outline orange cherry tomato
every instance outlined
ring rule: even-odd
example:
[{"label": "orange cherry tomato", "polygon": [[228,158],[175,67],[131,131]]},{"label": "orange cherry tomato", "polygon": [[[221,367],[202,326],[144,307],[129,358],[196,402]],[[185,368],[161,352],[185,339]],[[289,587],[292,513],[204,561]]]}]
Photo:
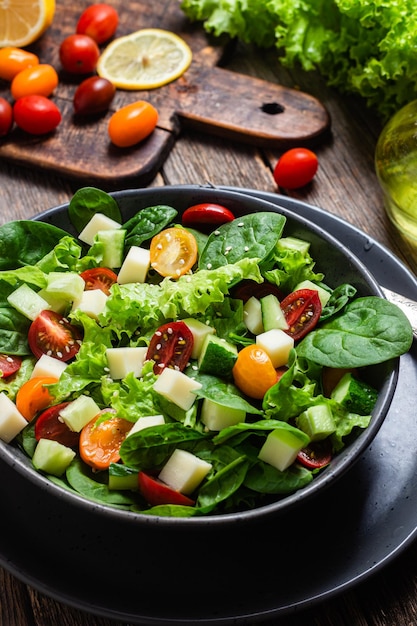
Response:
[{"label": "orange cherry tomato", "polygon": [[[79,444],[79,450],[82,460],[91,467],[97,470],[103,470],[108,468],[111,463],[117,463],[120,458],[119,452],[121,445],[130,429],[132,428],[133,423],[122,418],[117,417],[112,409],[104,409],[96,416],[81,430]],[[107,413],[108,418],[104,418]]]},{"label": "orange cherry tomato", "polygon": [[10,81],[20,72],[26,68],[36,66],[39,62],[39,58],[34,54],[20,48],[14,47],[5,47],[0,49],[0,78],[5,80]]},{"label": "orange cherry tomato", "polygon": [[197,260],[198,248],[196,239],[188,230],[178,227],[174,227],[163,230],[152,238],[150,248],[150,257],[151,267],[162,276],[167,277],[177,278],[191,270]]},{"label": "orange cherry tomato", "polygon": [[46,386],[47,385],[56,383],[58,379],[54,377],[33,377],[22,385],[16,395],[16,406],[20,413],[30,422],[38,412],[44,409],[53,403],[53,397]]},{"label": "orange cherry tomato", "polygon": [[270,358],[265,350],[255,344],[253,344],[243,348],[239,353],[233,368],[232,373],[235,384],[243,393],[252,398],[257,399],[262,399],[269,388],[273,386],[278,380],[278,374],[274,367]]},{"label": "orange cherry tomato", "polygon": [[38,64],[38,65],[24,69],[13,78],[11,85],[11,93],[15,100],[21,97],[35,94],[47,97],[52,94],[58,84],[58,75],[55,69],[50,64]]},{"label": "orange cherry tomato", "polygon": [[150,135],[154,130],[156,126],[158,118],[158,112],[151,104],[145,101],[137,101],[123,107],[114,113],[109,120],[108,129],[109,136],[113,144],[119,147],[130,147],[140,142]]}]

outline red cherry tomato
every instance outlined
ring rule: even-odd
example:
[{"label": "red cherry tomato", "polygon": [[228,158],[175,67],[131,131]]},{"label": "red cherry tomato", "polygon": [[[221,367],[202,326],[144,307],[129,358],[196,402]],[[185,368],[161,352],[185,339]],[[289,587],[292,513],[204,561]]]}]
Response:
[{"label": "red cherry tomato", "polygon": [[94,71],[100,54],[100,51],[95,41],[90,36],[79,34],[74,34],[69,36],[61,43],[59,51],[60,60],[62,65],[65,70],[73,74],[88,74]]},{"label": "red cherry tomato", "polygon": [[11,104],[4,98],[0,97],[0,137],[6,136],[11,130],[13,125],[13,109]]},{"label": "red cherry tomato", "polygon": [[47,409],[40,414],[35,424],[35,437],[38,441],[42,438],[56,441],[70,448],[74,448],[78,445],[79,437],[79,433],[71,430],[60,418],[60,411],[66,407],[70,402],[64,402]]},{"label": "red cherry tomato", "polygon": [[163,324],[155,333],[151,339],[147,353],[146,360],[155,360],[154,371],[156,374],[160,374],[166,366],[177,369],[181,371],[185,368],[190,358],[194,341],[193,335],[191,331],[185,323],[180,321]]},{"label": "red cherry tomato", "polygon": [[22,361],[21,357],[13,355],[0,354],[0,378],[6,378],[16,373],[20,369]]},{"label": "red cherry tomato", "polygon": [[153,132],[156,126],[158,118],[157,110],[148,102],[140,100],[125,106],[120,109],[113,114],[109,121],[108,128],[108,133],[112,143],[119,147],[130,147],[138,143],[143,140]]},{"label": "red cherry tomato", "polygon": [[55,129],[60,123],[62,118],[60,110],[51,100],[44,96],[40,95],[29,95],[18,99],[13,106],[13,113],[15,122],[19,127],[25,131],[35,135],[40,135],[48,133]]},{"label": "red cherry tomato", "polygon": [[138,475],[139,490],[144,498],[150,505],[155,506],[169,504],[188,506],[194,506],[195,502],[180,492],[173,489],[157,479],[150,476],[142,471]]},{"label": "red cherry tomato", "polygon": [[91,290],[100,289],[107,295],[109,295],[111,286],[117,282],[117,275],[111,270],[107,268],[98,267],[86,270],[80,274],[81,278],[85,281],[85,290]]},{"label": "red cherry tomato", "polygon": [[44,353],[65,362],[73,358],[79,352],[81,337],[81,331],[62,316],[54,311],[44,310],[32,323],[29,329],[28,338],[29,346],[35,357],[40,358]]},{"label": "red cherry tomato", "polygon": [[82,13],[77,24],[76,30],[77,34],[84,34],[89,36],[96,41],[97,44],[102,44],[112,37],[116,30],[118,25],[118,13],[113,7],[103,3],[98,3],[90,6]]},{"label": "red cherry tomato", "polygon": [[223,224],[234,220],[235,218],[234,214],[227,208],[221,205],[210,203],[202,203],[190,207],[185,210],[182,217],[182,222],[183,226],[199,230],[210,231]]},{"label": "red cherry tomato", "polygon": [[332,451],[331,442],[327,439],[322,441],[312,442],[305,448],[300,451],[297,456],[297,460],[304,466],[310,469],[319,469],[329,464],[332,458]]},{"label": "red cherry tomato", "polygon": [[265,281],[262,283],[256,283],[255,281],[248,279],[244,279],[233,288],[231,292],[232,297],[241,300],[245,303],[252,296],[258,299],[271,294],[275,295],[280,302],[283,297],[283,294],[276,285]]},{"label": "red cherry tomato", "polygon": [[92,76],[83,81],[78,87],[74,95],[73,104],[75,113],[79,115],[90,115],[100,113],[106,111],[114,97],[116,90],[115,86],[107,79],[97,76]]},{"label": "red cherry tomato", "polygon": [[58,83],[58,75],[55,69],[50,64],[39,64],[32,67],[28,67],[17,74],[13,79],[11,85],[11,93],[15,100],[27,95],[35,94],[47,97],[52,94]]},{"label": "red cherry tomato", "polygon": [[289,189],[294,189],[302,187],[309,183],[316,174],[318,167],[318,160],[316,154],[305,148],[293,148],[284,153],[278,161],[275,167],[273,175],[276,183],[281,187]]},{"label": "red cherry tomato", "polygon": [[300,289],[289,294],[281,303],[281,308],[289,327],[285,332],[291,336],[296,341],[302,338],[315,327],[321,315],[322,307],[320,299],[317,291],[310,289]]}]

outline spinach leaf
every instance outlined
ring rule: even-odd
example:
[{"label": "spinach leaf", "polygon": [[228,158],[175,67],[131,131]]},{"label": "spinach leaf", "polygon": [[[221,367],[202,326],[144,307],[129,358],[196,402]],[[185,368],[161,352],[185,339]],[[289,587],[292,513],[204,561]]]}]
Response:
[{"label": "spinach leaf", "polygon": [[335,288],[332,293],[326,305],[323,309],[320,318],[320,322],[324,321],[333,316],[342,310],[345,305],[354,297],[357,292],[356,288],[351,285],[347,284],[342,284]]},{"label": "spinach leaf", "polygon": [[412,328],[405,314],[395,305],[382,298],[370,296],[357,299],[347,305],[343,313],[327,322],[319,328],[309,333],[300,343],[296,349],[298,356],[302,357],[324,366],[339,368],[360,367],[380,363],[399,356],[407,352],[411,346],[413,338]]},{"label": "spinach leaf", "polygon": [[141,210],[133,217],[124,224],[123,228],[127,231],[125,241],[126,247],[136,246],[140,246],[143,242],[148,240],[165,228],[168,224],[172,222],[179,212],[172,207],[165,205],[155,205]]},{"label": "spinach leaf", "polygon": [[121,224],[122,218],[119,207],[115,199],[107,193],[94,187],[85,187],[76,191],[70,201],[68,209],[68,215],[71,222],[77,231],[81,232],[86,225],[96,213],[101,213]]},{"label": "spinach leaf", "polygon": [[31,354],[27,340],[29,327],[31,322],[24,316],[17,311],[12,307],[0,306],[0,353],[18,355],[22,356]]},{"label": "spinach leaf", "polygon": [[243,410],[247,413],[255,415],[262,415],[262,411],[252,405],[241,395],[236,386],[212,375],[201,374],[193,375],[193,377],[204,386],[196,391],[196,396],[203,398],[207,398],[217,403],[231,408]]},{"label": "spinach leaf", "polygon": [[93,478],[92,471],[76,456],[69,466],[66,471],[66,477],[71,487],[78,493],[84,496],[88,499],[114,505],[128,505],[133,504],[136,500],[130,494],[115,490],[110,490],[107,485],[98,481],[97,476]]},{"label": "spinach leaf", "polygon": [[19,220],[6,223],[0,227],[0,270],[8,270],[26,266],[26,265],[33,266],[48,253],[52,250],[62,237],[68,236],[68,233],[61,229],[49,224],[43,222],[27,220]]},{"label": "spinach leaf", "polygon": [[250,465],[250,461],[244,456],[240,456],[219,471],[199,489],[197,503],[197,507],[206,509],[205,513],[210,512],[217,504],[228,499],[232,494],[236,492],[243,483]]},{"label": "spinach leaf", "polygon": [[209,268],[214,269],[225,265],[234,263],[244,258],[255,258],[262,261],[270,255],[282,233],[286,220],[285,216],[271,212],[261,212],[253,214],[249,214],[222,225],[219,229],[211,233],[201,254],[199,262],[199,269]]},{"label": "spinach leaf", "polygon": [[312,472],[302,467],[295,464],[291,466],[282,472],[272,466],[260,461],[249,470],[244,483],[245,486],[257,492],[267,494],[289,494],[307,485],[313,480],[313,476]]}]

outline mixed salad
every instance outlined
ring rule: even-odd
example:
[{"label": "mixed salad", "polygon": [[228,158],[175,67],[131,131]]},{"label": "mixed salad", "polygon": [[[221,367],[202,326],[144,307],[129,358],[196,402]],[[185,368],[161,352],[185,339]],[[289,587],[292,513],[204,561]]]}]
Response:
[{"label": "mixed salad", "polygon": [[88,186],[76,192],[67,209],[79,238],[41,221],[13,221],[0,228],[0,284],[1,290],[0,343],[0,438],[24,450],[35,468],[55,483],[86,498],[123,509],[156,515],[185,517],[247,510],[273,501],[307,486],[358,429],[367,428],[379,393],[366,379],[366,367],[397,357],[409,350],[413,337],[409,321],[396,306],[377,296],[357,297],[355,287],[346,283],[331,288],[311,257],[309,242],[285,235],[285,216],[265,211],[236,218],[227,207],[207,203],[190,207],[181,215],[172,205],[149,206],[124,223],[116,199],[102,191]]}]

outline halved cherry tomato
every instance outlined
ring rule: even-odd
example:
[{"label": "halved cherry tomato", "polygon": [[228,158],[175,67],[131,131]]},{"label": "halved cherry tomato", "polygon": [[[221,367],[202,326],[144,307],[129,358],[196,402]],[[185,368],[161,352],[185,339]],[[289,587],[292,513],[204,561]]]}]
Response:
[{"label": "halved cherry tomato", "polygon": [[271,294],[275,295],[280,302],[283,297],[283,295],[279,288],[275,285],[266,281],[259,283],[249,279],[245,279],[241,281],[231,290],[231,297],[242,300],[245,303],[252,296],[258,299]]},{"label": "halved cherry tomato", "polygon": [[130,147],[142,141],[154,131],[158,120],[158,112],[150,103],[140,100],[125,106],[116,111],[110,118],[108,126],[108,132],[111,142],[118,147],[124,148]]},{"label": "halved cherry tomato", "polygon": [[194,205],[185,210],[182,216],[182,223],[184,226],[206,232],[210,232],[215,228],[223,224],[234,220],[235,218],[234,214],[227,208],[221,205],[212,203],[204,203],[200,204]]},{"label": "halved cherry tomato", "polygon": [[262,399],[269,388],[273,386],[278,380],[278,375],[269,356],[264,349],[254,344],[245,347],[240,351],[233,367],[232,373],[235,384],[243,393],[252,398],[257,399]]},{"label": "halved cherry tomato", "polygon": [[40,314],[32,323],[29,329],[28,336],[28,342],[31,350],[35,357],[40,358],[44,353],[62,361],[68,361],[74,357],[79,351],[82,335],[80,330],[61,315],[53,311],[47,310],[43,310]]},{"label": "halved cherry tomato", "polygon": [[20,369],[22,362],[22,358],[16,355],[12,355],[0,354],[0,378],[6,378],[16,373]]},{"label": "halved cherry tomato", "polygon": [[155,332],[151,339],[146,356],[146,360],[155,360],[154,371],[158,375],[167,367],[183,371],[189,361],[193,347],[194,339],[192,332],[186,324],[181,321],[165,323]]},{"label": "halved cherry tomato", "polygon": [[13,109],[11,104],[4,98],[0,97],[0,137],[6,136],[11,130],[13,125]]},{"label": "halved cherry tomato", "polygon": [[48,98],[44,96],[32,94],[18,99],[13,106],[13,113],[15,122],[20,128],[29,133],[36,135],[40,135],[48,133],[55,129],[60,123],[62,118],[61,113],[57,106]]},{"label": "halved cherry tomato", "polygon": [[194,506],[195,502],[191,499],[180,492],[173,489],[161,481],[148,475],[142,471],[139,471],[138,478],[139,490],[144,498],[150,506],[155,506],[167,504],[190,506]]},{"label": "halved cherry tomato", "polygon": [[96,416],[81,430],[79,442],[79,449],[80,455],[84,462],[96,470],[103,470],[108,468],[111,463],[117,463],[120,459],[119,451],[122,443],[134,423],[116,416],[114,411],[109,409],[104,409]]},{"label": "halved cherry tomato", "polygon": [[85,281],[85,290],[94,290],[99,289],[109,296],[111,286],[117,282],[117,275],[109,268],[98,267],[86,270],[80,274],[81,278]]},{"label": "halved cherry tomato", "polygon": [[305,148],[293,148],[284,153],[279,159],[274,169],[273,175],[276,183],[281,187],[289,189],[294,189],[302,187],[309,183],[316,174],[318,167],[318,160],[316,154]]},{"label": "halved cherry tomato", "polygon": [[16,405],[19,412],[29,421],[33,419],[37,413],[50,405],[53,401],[53,397],[46,386],[47,385],[56,383],[58,379],[53,377],[33,377],[24,383],[20,388],[16,395]]},{"label": "halved cherry tomato", "polygon": [[310,469],[319,469],[329,464],[332,458],[332,451],[331,442],[327,439],[320,441],[312,442],[305,448],[300,451],[297,456],[297,459],[301,464]]},{"label": "halved cherry tomato", "polygon": [[151,266],[156,272],[165,277],[178,278],[182,275],[190,271],[196,262],[198,253],[198,247],[196,239],[193,234],[183,228],[172,227],[164,230],[159,233],[152,238],[150,248],[150,256]]},{"label": "halved cherry tomato", "polygon": [[89,36],[81,34],[72,34],[63,40],[60,46],[59,51],[60,60],[63,67],[66,71],[75,74],[89,74],[95,70],[100,53],[97,43]]},{"label": "halved cherry tomato", "polygon": [[106,42],[116,31],[118,24],[118,13],[112,6],[102,3],[91,5],[84,10],[79,19],[77,24],[76,31],[79,34],[84,34],[89,36],[99,44]]},{"label": "halved cherry tomato", "polygon": [[310,289],[301,289],[293,292],[281,301],[281,308],[289,327],[285,332],[291,336],[296,341],[302,338],[315,327],[321,315],[322,307],[320,299],[317,291]]},{"label": "halved cherry tomato", "polygon": [[56,441],[70,448],[74,448],[78,445],[79,439],[79,433],[71,430],[60,418],[60,411],[66,407],[70,402],[64,402],[48,408],[40,414],[35,424],[35,437],[38,441],[42,438]]},{"label": "halved cherry tomato", "polygon": [[73,100],[74,112],[78,115],[93,115],[107,110],[114,97],[116,90],[115,86],[107,79],[97,76],[91,76],[82,82],[78,87],[75,92]]},{"label": "halved cherry tomato", "polygon": [[17,74],[13,79],[11,85],[11,93],[15,100],[25,96],[35,94],[47,97],[52,94],[58,83],[58,74],[52,65],[46,64],[39,64],[32,67],[28,67]]},{"label": "halved cherry tomato", "polygon": [[33,67],[39,63],[39,58],[34,54],[20,48],[8,46],[0,49],[0,78],[9,81],[13,79],[16,74],[28,67]]}]

